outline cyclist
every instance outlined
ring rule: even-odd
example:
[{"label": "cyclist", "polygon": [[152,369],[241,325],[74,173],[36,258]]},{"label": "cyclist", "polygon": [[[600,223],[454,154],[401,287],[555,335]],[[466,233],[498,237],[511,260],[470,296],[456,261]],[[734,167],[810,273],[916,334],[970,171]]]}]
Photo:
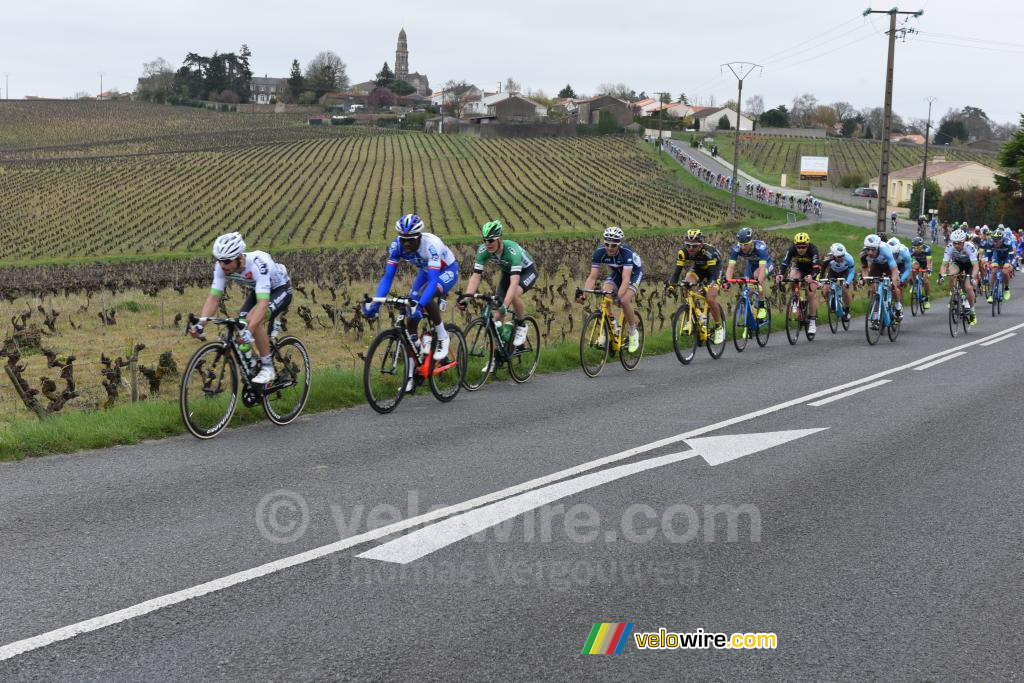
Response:
[{"label": "cyclist", "polygon": [[831,279],[844,279],[842,296],[845,310],[843,320],[849,322],[852,303],[852,292],[850,288],[853,282],[855,273],[855,262],[842,243],[833,243],[830,248],[828,255],[822,263],[818,276],[822,281],[823,291],[827,302],[832,286]]},{"label": "cyclist", "polygon": [[930,281],[927,276],[932,273],[932,251],[930,246],[924,243],[923,239],[919,237],[915,237],[912,241],[911,255],[913,259],[912,268],[912,273],[915,278],[918,273],[922,273],[926,276],[923,277],[925,297],[922,304],[924,309],[930,309]]},{"label": "cyclist", "polygon": [[894,290],[895,310],[897,321],[902,320],[902,297],[903,287],[909,280],[912,270],[913,259],[910,250],[905,247],[897,237],[891,237],[887,243],[890,248],[897,263],[897,267],[900,274],[900,278],[899,282],[894,284]]},{"label": "cyclist", "polygon": [[987,298],[987,303],[993,303],[993,297],[992,290],[994,289],[997,269],[1002,270],[1004,277],[1003,301],[1011,299],[1009,283],[1013,270],[1012,259],[1013,259],[1014,247],[1011,240],[1008,240],[1004,232],[997,229],[993,235],[991,252],[989,258],[989,278],[990,292]]},{"label": "cyclist", "polygon": [[[261,370],[251,381],[256,384],[267,384],[276,379],[276,373],[273,366],[267,327],[262,324],[269,310],[271,321],[286,310],[291,302],[293,293],[291,282],[286,267],[274,261],[270,255],[262,251],[245,252],[246,244],[238,231],[219,236],[215,241],[212,250],[215,259],[213,279],[210,292],[200,314],[204,318],[211,317],[217,311],[228,280],[235,282],[249,290],[240,310],[238,318],[245,318],[246,329],[240,335],[244,343],[254,344],[260,358]],[[196,323],[188,330],[193,337],[201,337],[204,327],[202,323]]]},{"label": "cyclist", "polygon": [[[533,287],[537,278],[536,266],[528,251],[517,243],[503,238],[503,225],[500,220],[493,220],[484,224],[481,229],[483,243],[478,247],[474,265],[474,271],[467,285],[466,294],[471,295],[477,292],[486,265],[490,262],[497,263],[502,273],[496,297],[502,302],[503,307],[512,309],[517,320],[525,319],[525,307],[522,296]],[[526,340],[528,330],[525,325],[517,325],[512,345],[521,346]],[[500,323],[504,317],[501,308],[493,311],[494,319]],[[463,300],[458,303],[459,307],[464,310],[468,304]]]},{"label": "cyclist", "polygon": [[702,284],[706,286],[707,292],[706,296],[713,321],[713,344],[721,344],[725,338],[725,328],[717,306],[718,283],[721,276],[722,256],[718,249],[712,245],[706,244],[704,234],[698,229],[694,228],[687,231],[684,241],[684,248],[677,252],[677,263],[673,274],[666,286],[667,293],[672,294],[685,269],[685,281],[692,284]]},{"label": "cyclist", "polygon": [[[812,244],[809,234],[801,231],[794,236],[793,243],[782,262],[780,271],[775,278],[781,282],[785,272],[789,279],[801,279],[806,283],[808,290],[807,296],[809,321],[807,330],[807,334],[812,337],[816,334],[816,324],[817,298],[813,295],[818,286],[815,279],[820,269],[820,255],[816,246]],[[794,282],[794,291],[797,291],[797,286]]]},{"label": "cyclist", "polygon": [[898,233],[898,226],[897,228],[898,220],[897,214],[894,210],[891,214],[891,221],[893,233],[896,234]]},{"label": "cyclist", "polygon": [[948,245],[951,232],[951,225],[947,222],[942,222],[942,231],[943,241],[944,245]]},{"label": "cyclist", "polygon": [[938,221],[936,215],[932,214],[929,222],[931,241],[933,244],[937,242],[938,225]]},{"label": "cyclist", "polygon": [[[604,265],[608,265],[610,272],[601,288],[606,292],[615,292],[628,326],[628,351],[633,354],[639,347],[639,336],[636,317],[632,301],[638,293],[644,274],[641,257],[630,247],[623,243],[624,233],[619,227],[609,226],[603,233],[604,245],[596,250],[592,257],[591,271],[584,285],[584,289],[593,289]],[[585,300],[585,294],[581,293],[576,300],[582,304]]]},{"label": "cyclist", "polygon": [[[425,309],[434,326],[438,341],[438,348],[434,355],[437,360],[444,359],[448,354],[450,338],[442,320],[437,295],[444,298],[459,279],[458,264],[454,255],[438,236],[424,231],[424,223],[417,214],[405,214],[396,221],[395,228],[398,234],[389,247],[385,273],[377,286],[376,297],[383,297],[389,295],[400,260],[420,268],[408,295],[414,302],[406,326],[415,341],[417,328]],[[379,303],[363,304],[362,311],[366,317],[372,319],[376,317],[380,307]]]},{"label": "cyclist", "polygon": [[732,248],[726,269],[725,280],[722,284],[723,289],[728,289],[729,285],[728,279],[733,278],[736,261],[741,258],[745,259],[744,279],[758,279],[759,306],[757,312],[757,320],[761,321],[767,319],[766,298],[766,279],[774,273],[774,267],[773,260],[765,242],[761,240],[755,240],[752,227],[743,227],[737,234],[737,242]]},{"label": "cyclist", "polygon": [[[968,298],[968,308],[971,326],[976,325],[976,317],[974,309],[975,299],[974,285],[977,279],[978,254],[974,244],[968,241],[966,232],[961,228],[953,232],[950,237],[951,241],[950,245],[946,247],[940,269],[940,282],[947,275],[956,275],[962,273],[967,276],[964,282],[964,289]],[[957,268],[956,274],[949,271],[952,265]]]},{"label": "cyclist", "polygon": [[[888,275],[892,284],[894,299],[898,301],[896,292],[900,277],[897,263],[888,244],[884,243],[878,234],[870,234],[865,237],[860,255],[861,269],[861,277],[883,277]],[[870,292],[875,293],[877,283],[872,282]]]}]

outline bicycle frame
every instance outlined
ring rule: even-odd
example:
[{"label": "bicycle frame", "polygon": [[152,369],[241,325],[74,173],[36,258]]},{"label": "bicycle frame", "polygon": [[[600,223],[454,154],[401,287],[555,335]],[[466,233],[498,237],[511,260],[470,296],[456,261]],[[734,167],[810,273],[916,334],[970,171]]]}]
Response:
[{"label": "bicycle frame", "polygon": [[[611,307],[616,298],[614,293],[602,290],[586,289],[580,289],[579,292],[603,296],[601,306],[601,323],[596,330],[611,329],[610,342],[610,353],[618,353],[623,345],[623,337],[625,325],[621,325],[615,326],[610,323],[616,319]],[[592,344],[597,340],[591,339],[587,342]]]},{"label": "bicycle frame", "polygon": [[[364,303],[380,303],[396,309],[392,317],[393,327],[401,332],[404,341],[406,354],[413,364],[414,374],[419,376],[424,382],[432,375],[437,375],[457,365],[457,358],[446,363],[435,365],[432,352],[428,351],[421,361],[417,344],[405,323],[406,318],[409,317],[412,300],[406,297],[387,297],[364,297]],[[431,332],[433,332],[433,323],[428,322],[431,326]]]},{"label": "bicycle frame", "polygon": [[758,321],[755,314],[756,305],[761,298],[761,294],[754,289],[754,286],[759,285],[759,281],[755,279],[739,278],[727,279],[730,284],[739,284],[740,288],[737,293],[737,306],[742,306],[744,311],[744,317],[746,321],[746,326],[750,329],[759,329],[764,325],[770,324],[770,320]]},{"label": "bicycle frame", "polygon": [[[880,315],[879,321],[883,327],[888,327],[894,322],[894,318],[892,314],[892,293],[890,280],[889,276],[877,277],[866,276],[862,278],[866,284],[877,283],[878,291],[881,300]],[[872,314],[869,308],[868,315]]]},{"label": "bicycle frame", "polygon": [[487,327],[494,343],[494,347],[498,362],[505,362],[518,354],[507,355],[505,347],[506,342],[501,339],[494,327],[493,311],[498,308],[504,314],[511,311],[514,325],[519,319],[511,309],[507,309],[494,295],[486,295],[478,293],[466,294],[460,291],[456,296],[456,301],[471,300],[484,303],[480,317],[487,321]]},{"label": "bicycle frame", "polygon": [[688,312],[691,317],[690,323],[698,325],[699,339],[701,343],[705,343],[709,337],[708,319],[710,308],[705,294],[706,288],[702,284],[683,281],[678,284],[684,288],[686,300],[688,304]]},{"label": "bicycle frame", "polygon": [[846,282],[845,278],[825,278],[829,285],[828,304],[840,319],[847,314],[843,300],[843,295],[846,286]]}]

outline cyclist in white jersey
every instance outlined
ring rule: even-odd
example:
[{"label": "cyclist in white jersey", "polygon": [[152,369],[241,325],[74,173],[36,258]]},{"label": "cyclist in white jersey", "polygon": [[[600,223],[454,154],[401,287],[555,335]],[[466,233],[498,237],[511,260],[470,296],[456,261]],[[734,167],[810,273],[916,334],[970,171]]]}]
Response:
[{"label": "cyclist in white jersey", "polygon": [[[261,370],[252,380],[255,384],[267,384],[277,378],[273,367],[267,328],[262,324],[269,310],[272,319],[287,309],[292,299],[292,288],[286,267],[274,261],[266,252],[258,251],[245,252],[246,246],[240,234],[233,232],[218,237],[213,246],[213,255],[216,260],[211,289],[201,313],[202,318],[212,317],[216,312],[228,281],[233,281],[249,291],[238,316],[244,317],[247,329],[260,356]],[[202,336],[204,324],[198,323],[190,328],[189,332],[194,337]]]}]

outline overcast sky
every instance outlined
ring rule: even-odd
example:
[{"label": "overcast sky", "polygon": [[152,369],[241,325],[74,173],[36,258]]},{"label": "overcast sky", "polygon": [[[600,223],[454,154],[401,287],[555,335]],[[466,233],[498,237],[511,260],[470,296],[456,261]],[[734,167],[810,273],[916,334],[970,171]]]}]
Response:
[{"label": "overcast sky", "polygon": [[[744,96],[761,94],[767,107],[791,103],[794,96],[810,91],[823,104],[845,99],[858,108],[883,104],[887,16],[860,17],[868,2],[862,0],[788,0],[781,2],[622,3],[603,0],[517,0],[508,3],[352,2],[333,0],[250,0],[246,2],[119,0],[37,0],[4,3],[0,15],[0,72],[10,73],[10,96],[72,97],[78,90],[96,94],[102,71],[104,89],[132,90],[143,63],[162,56],[178,68],[186,52],[236,51],[243,42],[250,46],[254,73],[286,76],[293,57],[305,64],[318,50],[333,50],[346,62],[352,83],[371,78],[385,60],[393,67],[396,36],[403,25],[408,33],[411,70],[427,74],[435,89],[450,79],[464,79],[491,90],[510,75],[525,86],[553,95],[568,82],[580,93],[592,94],[601,82],[624,82],[639,92],[662,90],[720,104],[735,95],[736,79],[719,65],[733,60],[761,63],[765,68],[745,81]],[[926,116],[928,95],[937,97],[934,113],[965,105],[981,106],[995,122],[1017,122],[1024,107],[1019,66],[1024,55],[1024,3],[1008,0],[923,0],[900,9],[925,9],[924,16],[906,23],[922,32],[897,43],[894,110],[906,119]]]}]

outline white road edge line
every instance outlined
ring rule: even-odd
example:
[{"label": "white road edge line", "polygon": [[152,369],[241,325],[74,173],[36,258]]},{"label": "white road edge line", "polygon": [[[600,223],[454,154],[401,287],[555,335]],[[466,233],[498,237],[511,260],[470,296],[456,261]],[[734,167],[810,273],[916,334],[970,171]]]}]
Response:
[{"label": "white road edge line", "polygon": [[950,354],[937,360],[919,366],[915,368],[915,371],[923,371],[961,356],[968,353],[965,351],[960,351]]},{"label": "white road edge line", "polygon": [[838,394],[816,401],[807,404],[814,407],[819,407],[848,397],[871,389],[891,382],[891,379],[883,379],[875,382],[852,389],[842,393]]},{"label": "white road edge line", "polygon": [[588,462],[444,508],[432,511],[294,555],[142,602],[132,606],[8,644],[0,647],[0,661],[8,660],[20,654],[126,621],[161,609],[318,559],[423,524],[490,503],[659,448],[743,422],[870,382],[931,361],[1023,328],[1024,322],[1005,330],[866,377],[754,411]]},{"label": "white road edge line", "polygon": [[1016,335],[1016,333],[1010,333],[995,339],[986,342],[981,344],[980,346],[984,346],[986,347],[1006,340]]}]

